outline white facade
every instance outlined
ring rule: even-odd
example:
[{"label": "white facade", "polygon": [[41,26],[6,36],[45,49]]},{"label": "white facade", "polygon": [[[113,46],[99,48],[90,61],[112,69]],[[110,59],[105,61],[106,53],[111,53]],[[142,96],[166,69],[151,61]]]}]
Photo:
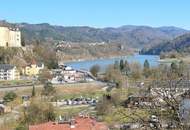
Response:
[{"label": "white facade", "polygon": [[0,47],[21,47],[21,33],[18,28],[16,29],[5,27],[0,27]]},{"label": "white facade", "polygon": [[94,81],[92,77],[88,72],[80,70],[76,70],[69,66],[62,65],[61,64],[60,69],[52,70],[51,72],[53,76],[53,79],[51,81],[53,84],[66,83],[84,82],[88,81],[91,82],[89,81]]},{"label": "white facade", "polygon": [[15,66],[4,64],[0,64],[0,80],[18,80],[20,77],[19,73],[16,68]]}]

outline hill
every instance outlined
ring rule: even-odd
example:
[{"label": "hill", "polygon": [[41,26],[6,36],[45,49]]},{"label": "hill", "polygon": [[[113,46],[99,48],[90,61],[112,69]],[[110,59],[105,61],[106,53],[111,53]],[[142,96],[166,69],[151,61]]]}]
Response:
[{"label": "hill", "polygon": [[169,52],[175,51],[179,53],[188,53],[189,55],[190,51],[190,33],[188,33],[183,35],[176,37],[178,38],[175,38],[172,40],[165,42],[163,42],[163,43],[153,47],[149,49],[144,49],[140,52],[143,54],[160,54],[162,52],[168,53]]},{"label": "hill", "polygon": [[81,43],[103,42],[110,43],[117,43],[125,45],[128,47],[139,48],[147,47],[153,46],[172,39],[183,34],[187,33],[188,31],[180,28],[172,27],[162,27],[156,28],[145,26],[133,26],[131,25],[123,26],[116,28],[109,27],[107,28],[96,28],[85,26],[79,26],[67,27],[61,26],[51,25],[47,23],[38,24],[18,23],[12,24],[5,21],[0,21],[0,25],[12,26],[16,26],[20,28],[24,37],[28,44],[32,41],[36,40],[40,40],[44,42],[53,44],[57,42],[62,40],[74,43],[74,42]]}]

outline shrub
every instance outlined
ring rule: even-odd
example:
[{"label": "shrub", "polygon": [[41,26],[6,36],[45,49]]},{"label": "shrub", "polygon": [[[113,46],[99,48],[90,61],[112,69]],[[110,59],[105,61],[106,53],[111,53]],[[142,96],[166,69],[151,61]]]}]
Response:
[{"label": "shrub", "polygon": [[5,102],[10,102],[14,100],[17,96],[16,93],[15,93],[11,91],[11,92],[6,93],[4,97],[3,98]]}]

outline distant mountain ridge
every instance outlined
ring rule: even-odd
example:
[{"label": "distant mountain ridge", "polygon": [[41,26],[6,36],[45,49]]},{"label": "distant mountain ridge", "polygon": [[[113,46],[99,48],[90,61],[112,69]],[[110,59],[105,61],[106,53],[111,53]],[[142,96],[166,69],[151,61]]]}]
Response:
[{"label": "distant mountain ridge", "polygon": [[147,26],[139,26],[127,25],[116,28],[111,27],[103,28],[97,28],[85,26],[74,26],[68,27],[52,25],[48,24],[49,23],[36,24],[20,23],[12,24],[5,21],[0,21],[0,25],[12,25],[16,26],[20,28],[25,39],[29,41],[34,40],[38,40],[45,41],[50,43],[54,43],[58,41],[64,40],[65,41],[83,43],[96,42],[117,43],[125,45],[129,47],[138,48],[149,47],[154,46],[161,43],[165,41],[168,41],[176,37],[184,34],[190,32],[187,30],[175,27],[160,27],[156,28]]}]

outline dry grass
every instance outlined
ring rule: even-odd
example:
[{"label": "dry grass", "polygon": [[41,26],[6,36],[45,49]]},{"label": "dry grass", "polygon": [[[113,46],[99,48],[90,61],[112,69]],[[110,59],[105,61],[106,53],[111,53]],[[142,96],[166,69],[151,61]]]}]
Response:
[{"label": "dry grass", "polygon": [[[84,94],[100,92],[102,91],[102,84],[96,83],[97,82],[93,82],[89,83],[82,83],[72,84],[58,85],[54,85],[55,88],[57,93],[55,94],[60,95],[71,95]],[[31,95],[32,89],[32,87],[28,88],[18,88],[13,91],[19,96],[26,95]],[[36,94],[38,97],[41,93],[41,89],[42,91],[43,87],[42,85],[38,85],[37,87],[36,85],[35,91],[36,89]],[[2,98],[6,92],[0,92],[0,98]]]},{"label": "dry grass", "polygon": [[73,84],[60,86],[56,88],[56,90],[58,93],[71,94],[77,94],[86,92],[86,93],[90,92],[99,91],[101,90],[101,86],[95,83],[82,83],[80,84]]}]

